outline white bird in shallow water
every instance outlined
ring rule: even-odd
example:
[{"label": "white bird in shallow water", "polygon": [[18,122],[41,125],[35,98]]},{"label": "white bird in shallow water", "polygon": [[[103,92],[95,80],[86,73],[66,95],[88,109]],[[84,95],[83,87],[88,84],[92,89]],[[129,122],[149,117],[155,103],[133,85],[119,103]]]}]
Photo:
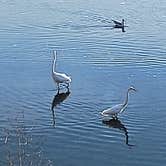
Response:
[{"label": "white bird in shallow water", "polygon": [[128,102],[129,94],[130,91],[135,91],[137,90],[133,87],[129,87],[131,88],[128,88],[126,96],[126,98],[122,104],[118,104],[112,107],[105,110],[101,113],[103,116],[111,116],[116,118],[118,114],[123,112],[127,106]]},{"label": "white bird in shallow water", "polygon": [[69,84],[71,81],[71,77],[67,76],[66,74],[57,72],[55,71],[56,63],[57,52],[53,50],[53,57],[54,57],[52,65],[52,75],[54,82],[57,84],[58,88],[58,93],[60,89],[59,84],[62,83],[63,83],[67,84],[67,88],[69,88]]}]

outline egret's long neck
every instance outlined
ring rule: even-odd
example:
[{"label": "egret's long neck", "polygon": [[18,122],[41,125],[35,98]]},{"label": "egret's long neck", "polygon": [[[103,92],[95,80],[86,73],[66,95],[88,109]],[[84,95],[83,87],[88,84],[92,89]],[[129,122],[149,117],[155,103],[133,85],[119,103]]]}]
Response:
[{"label": "egret's long neck", "polygon": [[127,90],[126,97],[123,104],[125,107],[128,103],[129,93],[129,90]]},{"label": "egret's long neck", "polygon": [[56,56],[54,52],[53,51],[54,57],[52,64],[52,73],[55,73],[56,63]]},{"label": "egret's long neck", "polygon": [[55,57],[52,63],[52,73],[55,73],[55,68],[56,66]]}]

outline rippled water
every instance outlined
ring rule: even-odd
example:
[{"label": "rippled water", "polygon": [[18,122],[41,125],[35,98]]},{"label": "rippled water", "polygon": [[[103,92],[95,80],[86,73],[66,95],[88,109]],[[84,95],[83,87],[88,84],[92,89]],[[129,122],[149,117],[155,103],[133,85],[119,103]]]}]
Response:
[{"label": "rippled water", "polygon": [[[1,146],[0,157],[0,165],[7,163],[7,159],[6,154],[12,147],[5,148],[5,137],[10,144],[13,140],[9,131],[9,138],[4,134],[6,130],[15,131],[15,127],[23,123],[26,132],[31,134],[33,144],[42,140],[39,145],[42,150],[43,154],[42,158],[52,161],[52,165],[66,166],[103,165],[124,165],[161,166],[165,164],[166,160],[166,142],[165,144],[166,134],[165,87],[166,81],[165,34],[166,2],[162,0],[141,1],[117,0],[110,1],[106,0],[102,1],[95,0],[86,2],[82,0],[71,0],[67,1],[61,0],[40,0],[35,2],[31,0],[15,1],[2,0],[0,7],[0,20],[1,24],[0,31],[0,73],[1,77],[0,86],[0,115],[1,119],[0,128],[0,142]],[[72,82],[69,94],[64,88],[61,95],[56,93],[56,87],[51,77],[52,51],[55,48],[58,52],[58,62],[57,67],[59,71],[65,72],[72,76]],[[123,101],[126,90],[130,85],[135,86],[139,92],[130,94],[129,105],[124,113],[120,115],[118,120],[103,120],[99,113],[105,108],[110,107]],[[124,33],[119,29],[112,29],[111,19],[121,20],[124,17],[127,26]],[[29,152],[31,153],[36,150],[32,147]]]}]

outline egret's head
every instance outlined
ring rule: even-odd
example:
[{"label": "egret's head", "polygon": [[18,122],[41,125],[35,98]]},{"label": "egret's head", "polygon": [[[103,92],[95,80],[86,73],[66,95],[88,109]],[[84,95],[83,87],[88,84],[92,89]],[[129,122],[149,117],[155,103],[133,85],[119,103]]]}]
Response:
[{"label": "egret's head", "polygon": [[130,87],[129,87],[128,91],[132,90],[136,92],[137,90],[132,86]]},{"label": "egret's head", "polygon": [[53,59],[56,59],[56,50],[53,50]]},{"label": "egret's head", "polygon": [[67,82],[70,83],[71,83],[72,80],[71,77],[68,77]]}]

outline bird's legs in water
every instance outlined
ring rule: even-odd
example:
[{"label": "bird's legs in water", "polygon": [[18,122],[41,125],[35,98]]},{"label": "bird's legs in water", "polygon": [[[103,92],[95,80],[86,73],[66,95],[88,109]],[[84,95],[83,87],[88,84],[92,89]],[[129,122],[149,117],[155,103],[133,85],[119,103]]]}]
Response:
[{"label": "bird's legs in water", "polygon": [[116,120],[118,119],[117,114],[116,114],[111,117]]},{"label": "bird's legs in water", "polygon": [[[66,87],[69,92],[69,85],[71,84],[67,83],[66,84],[62,84],[62,86]],[[57,83],[58,93],[60,92],[60,83]]]},{"label": "bird's legs in water", "polygon": [[67,83],[66,86],[66,87],[69,92],[69,85],[71,84]]},{"label": "bird's legs in water", "polygon": [[55,127],[55,113],[53,107],[50,109],[52,110],[53,122],[53,127]]},{"label": "bird's legs in water", "polygon": [[60,88],[59,83],[57,83],[58,91],[59,94]]}]

